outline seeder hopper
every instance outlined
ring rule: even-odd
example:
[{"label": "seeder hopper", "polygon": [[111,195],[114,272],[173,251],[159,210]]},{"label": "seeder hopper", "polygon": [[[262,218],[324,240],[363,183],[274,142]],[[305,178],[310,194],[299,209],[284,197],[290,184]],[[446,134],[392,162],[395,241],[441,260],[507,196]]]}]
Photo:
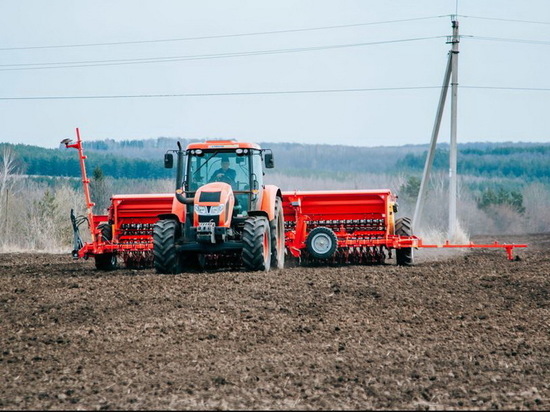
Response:
[{"label": "seeder hopper", "polygon": [[[410,217],[396,217],[398,210],[397,197],[390,190],[282,191],[276,186],[263,184],[264,168],[274,168],[273,155],[269,149],[262,149],[256,144],[225,140],[190,144],[184,151],[178,143],[178,149],[165,154],[165,167],[173,167],[175,153],[177,157],[176,190],[174,194],[147,194],[113,195],[106,215],[94,215],[82,144],[77,128],[77,143],[65,139],[62,143],[79,151],[80,162],[87,214],[76,218],[71,211],[74,233],[73,258],[94,258],[98,269],[111,270],[122,260],[127,267],[154,267],[158,273],[177,273],[190,269],[229,268],[265,271],[284,268],[286,262],[321,265],[340,264],[381,264],[395,255],[396,264],[405,266],[413,264],[413,250],[419,248],[504,248],[509,260],[513,259],[513,249],[528,245],[495,243],[480,245],[473,243],[458,245],[447,242],[441,245],[424,244],[421,239],[413,235]],[[91,235],[91,243],[82,242],[78,228],[84,222],[88,223]]]}]

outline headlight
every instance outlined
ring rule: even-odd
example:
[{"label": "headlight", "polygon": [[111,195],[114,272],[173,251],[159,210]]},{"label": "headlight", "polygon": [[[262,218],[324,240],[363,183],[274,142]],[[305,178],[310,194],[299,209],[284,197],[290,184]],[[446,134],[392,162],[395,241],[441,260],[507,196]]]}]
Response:
[{"label": "headlight", "polygon": [[224,209],[224,205],[222,204],[215,206],[211,206],[210,209],[210,214],[213,215],[217,215],[221,214]]},{"label": "headlight", "polygon": [[200,215],[204,215],[208,214],[208,208],[207,206],[195,205],[194,208],[195,212]]},{"label": "headlight", "polygon": [[219,204],[221,205],[211,206],[195,205],[194,208],[195,212],[199,215],[218,215],[222,213],[224,209],[224,204]]}]

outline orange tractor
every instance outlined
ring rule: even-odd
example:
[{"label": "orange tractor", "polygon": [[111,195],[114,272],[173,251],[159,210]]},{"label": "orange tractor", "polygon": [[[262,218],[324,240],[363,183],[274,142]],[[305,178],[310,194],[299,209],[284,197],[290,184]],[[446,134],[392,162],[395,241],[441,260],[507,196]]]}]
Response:
[{"label": "orange tractor", "polygon": [[[155,267],[158,273],[178,273],[189,269],[230,268],[263,271],[284,268],[286,260],[307,264],[381,264],[394,253],[396,264],[405,266],[413,264],[413,251],[417,248],[504,248],[510,261],[514,247],[527,247],[523,245],[493,243],[482,245],[472,243],[460,245],[446,243],[442,245],[425,244],[411,232],[411,221],[408,217],[396,218],[398,207],[395,195],[389,190],[299,191],[281,191],[277,186],[264,184],[264,169],[274,168],[273,152],[256,144],[225,140],[189,144],[185,151],[178,142],[178,150],[167,151],[164,158],[165,167],[173,168],[176,153],[177,168],[175,193],[157,194],[113,195],[107,215],[93,215],[82,145],[77,128],[77,142],[63,141],[66,146],[78,149],[88,216],[75,217],[71,212],[74,232],[73,258],[94,258],[98,269],[111,271],[121,259],[129,267]],[[91,243],[82,243],[77,226],[87,220],[92,238]]]},{"label": "orange tractor", "polygon": [[[184,152],[180,147],[176,152],[178,166],[176,192],[170,213],[161,213],[153,231],[153,245],[154,265],[158,273],[178,273],[189,267],[240,267],[242,262],[244,269],[266,271],[272,268],[283,268],[285,256],[285,237],[281,190],[273,185],[265,185],[263,181],[264,169],[274,167],[273,156],[270,150],[262,149],[256,144],[244,143],[229,140],[190,144]],[[165,156],[165,167],[173,167],[173,154],[168,152]]]}]

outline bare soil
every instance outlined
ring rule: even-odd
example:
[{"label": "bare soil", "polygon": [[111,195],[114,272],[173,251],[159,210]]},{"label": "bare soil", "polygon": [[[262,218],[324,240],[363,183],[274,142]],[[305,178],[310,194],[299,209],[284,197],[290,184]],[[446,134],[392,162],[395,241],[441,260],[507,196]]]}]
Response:
[{"label": "bare soil", "polygon": [[436,251],[422,250],[422,257],[414,267],[396,267],[391,260],[384,266],[300,267],[267,273],[219,272],[156,275],[152,269],[97,272],[92,261],[73,261],[69,254],[0,254],[0,410],[85,410],[244,409],[248,410],[411,409],[489,409],[550,410],[550,308],[549,304],[550,234],[493,237],[474,241],[528,242],[529,248],[514,251],[522,260],[508,261],[502,249],[480,249],[443,258]]}]

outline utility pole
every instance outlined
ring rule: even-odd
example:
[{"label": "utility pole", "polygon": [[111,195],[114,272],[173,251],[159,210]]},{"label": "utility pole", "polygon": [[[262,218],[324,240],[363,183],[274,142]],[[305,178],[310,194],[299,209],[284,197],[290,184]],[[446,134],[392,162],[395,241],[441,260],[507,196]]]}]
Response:
[{"label": "utility pole", "polygon": [[413,233],[415,233],[419,228],[426,195],[429,177],[435,153],[438,136],[446,100],[449,82],[451,77],[452,59],[452,53],[449,52],[446,70],[442,87],[435,121],[432,133],[430,147],[425,164],[422,178],[413,218]]},{"label": "utility pole", "polygon": [[457,200],[457,100],[458,78],[458,66],[459,24],[455,17],[452,22],[453,32],[451,43],[452,43],[452,68],[451,91],[451,133],[450,142],[449,165],[449,223],[448,236],[451,240],[455,236],[457,228],[457,212],[456,208]]},{"label": "utility pole", "polygon": [[419,229],[430,173],[434,158],[439,131],[444,110],[447,93],[450,83],[452,92],[451,101],[451,136],[449,162],[449,230],[448,237],[452,238],[456,232],[456,224],[457,172],[457,97],[458,75],[458,52],[459,34],[458,30],[459,26],[456,16],[452,16],[452,23],[453,33],[446,43],[453,45],[449,53],[444,78],[432,133],[430,147],[425,164],[421,183],[413,217],[413,233]]}]

